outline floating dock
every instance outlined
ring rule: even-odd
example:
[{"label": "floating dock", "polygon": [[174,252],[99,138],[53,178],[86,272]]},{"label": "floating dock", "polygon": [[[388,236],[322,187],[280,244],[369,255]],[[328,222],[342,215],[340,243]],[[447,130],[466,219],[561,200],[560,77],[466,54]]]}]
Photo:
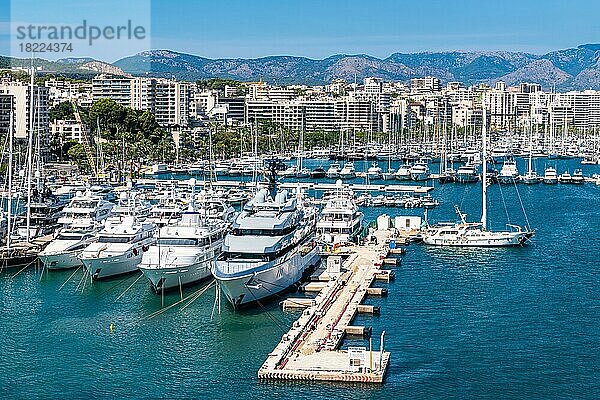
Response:
[{"label": "floating dock", "polygon": [[[409,193],[424,194],[428,193],[435,188],[431,186],[426,186],[403,184],[374,184],[344,183],[343,187],[358,191],[393,193]],[[211,182],[197,178],[194,185],[198,188],[204,187],[210,183],[214,188],[255,188],[259,185],[264,185],[264,183],[256,183],[252,181],[226,180],[219,180]],[[336,190],[338,187],[335,182],[329,183],[301,182],[283,182],[278,186],[282,188],[293,189],[300,187],[305,190],[330,191]],[[137,184],[146,185],[168,187],[176,187],[189,188],[189,180],[158,179],[148,178],[141,178],[136,180]]]},{"label": "floating dock", "polygon": [[376,280],[390,281],[393,277],[393,272],[381,268],[389,252],[386,242],[392,235],[392,230],[379,230],[372,233],[378,241],[353,248],[354,250],[343,263],[340,256],[329,256],[326,269],[322,268],[315,272],[308,283],[304,285],[304,289],[318,291],[316,298],[290,298],[281,303],[284,309],[304,309],[301,315],[270,354],[258,372],[258,379],[271,380],[338,381],[351,382],[383,383],[390,358],[390,353],[384,350],[384,333],[379,341],[379,350],[361,347],[352,347],[347,350],[339,350],[345,335],[366,337],[371,333],[369,327],[353,326],[352,322],[358,313],[379,314],[379,307],[361,304],[367,295],[381,296],[387,294],[387,290],[382,288],[371,288],[372,283]]}]

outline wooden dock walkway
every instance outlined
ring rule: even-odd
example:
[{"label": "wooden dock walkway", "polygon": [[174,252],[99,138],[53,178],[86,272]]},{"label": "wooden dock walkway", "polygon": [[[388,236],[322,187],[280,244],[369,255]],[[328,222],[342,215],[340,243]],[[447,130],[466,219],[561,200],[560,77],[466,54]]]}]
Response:
[{"label": "wooden dock walkway", "polygon": [[388,291],[371,289],[372,282],[387,275],[390,281],[391,271],[382,269],[383,260],[389,255],[386,241],[393,233],[388,230],[374,231],[378,244],[368,244],[355,247],[351,255],[344,261],[340,270],[336,272],[319,270],[315,272],[314,277],[308,285],[321,288],[315,299],[289,299],[283,302],[284,308],[306,308],[268,357],[258,372],[259,379],[276,380],[311,380],[382,383],[390,360],[390,353],[381,348],[377,351],[364,348],[350,348],[346,350],[339,350],[343,339],[347,335],[365,335],[369,333],[369,328],[352,326],[352,321],[359,312],[378,313],[380,308],[362,305],[364,298],[370,294],[381,294]]}]

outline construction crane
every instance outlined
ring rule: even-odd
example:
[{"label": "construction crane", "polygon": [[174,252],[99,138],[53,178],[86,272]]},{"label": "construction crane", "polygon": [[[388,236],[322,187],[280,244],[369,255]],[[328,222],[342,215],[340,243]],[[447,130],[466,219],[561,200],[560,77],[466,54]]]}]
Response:
[{"label": "construction crane", "polygon": [[90,146],[93,144],[93,140],[91,136],[83,123],[76,104],[73,100],[72,102],[76,122],[81,125],[82,138],[82,142],[88,161],[91,170],[95,177],[99,176],[98,175],[98,171],[95,159]]}]

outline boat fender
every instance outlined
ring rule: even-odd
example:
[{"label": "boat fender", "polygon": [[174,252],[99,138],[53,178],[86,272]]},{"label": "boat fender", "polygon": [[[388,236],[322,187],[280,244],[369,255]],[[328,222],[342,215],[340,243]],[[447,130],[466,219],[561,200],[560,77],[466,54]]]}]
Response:
[{"label": "boat fender", "polygon": [[142,251],[145,252],[149,250],[149,246],[148,245],[145,245],[142,247]]},{"label": "boat fender", "polygon": [[136,256],[138,255],[138,251],[135,247],[133,250],[133,255]]}]

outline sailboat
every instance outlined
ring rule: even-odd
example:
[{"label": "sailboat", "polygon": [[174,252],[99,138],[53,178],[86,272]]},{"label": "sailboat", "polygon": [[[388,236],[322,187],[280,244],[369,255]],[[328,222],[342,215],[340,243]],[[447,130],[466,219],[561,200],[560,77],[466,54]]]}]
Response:
[{"label": "sailboat", "polygon": [[37,259],[39,253],[47,243],[50,235],[38,238],[32,236],[32,209],[33,189],[32,185],[33,169],[33,138],[39,123],[39,119],[34,119],[39,103],[35,101],[34,89],[35,70],[32,58],[29,91],[29,123],[26,158],[26,167],[24,173],[26,181],[26,207],[24,240],[17,240],[13,242],[12,237],[15,232],[15,226],[16,220],[12,214],[14,210],[12,205],[13,191],[13,160],[14,150],[13,146],[14,130],[12,108],[9,114],[8,145],[8,165],[7,178],[8,182],[7,213],[7,229],[6,240],[0,248],[0,271],[6,268],[17,267],[24,267],[33,264]]},{"label": "sailboat", "polygon": [[529,125],[530,135],[529,151],[528,164],[528,170],[526,174],[521,178],[522,182],[526,184],[536,184],[542,182],[536,171],[532,169],[533,146],[533,134],[531,128],[531,120]]},{"label": "sailboat", "polygon": [[[501,247],[521,245],[525,244],[535,233],[527,227],[523,227],[507,224],[513,230],[507,231],[492,231],[487,229],[487,164],[485,161],[483,165],[482,188],[482,214],[480,222],[467,222],[465,214],[461,212],[459,208],[455,207],[456,211],[460,218],[460,222],[452,224],[441,224],[434,226],[428,226],[423,236],[423,242],[429,245],[463,247]],[[483,122],[482,134],[483,146],[483,160],[487,160],[486,135],[487,129],[486,111],[484,107],[483,112]]]}]

